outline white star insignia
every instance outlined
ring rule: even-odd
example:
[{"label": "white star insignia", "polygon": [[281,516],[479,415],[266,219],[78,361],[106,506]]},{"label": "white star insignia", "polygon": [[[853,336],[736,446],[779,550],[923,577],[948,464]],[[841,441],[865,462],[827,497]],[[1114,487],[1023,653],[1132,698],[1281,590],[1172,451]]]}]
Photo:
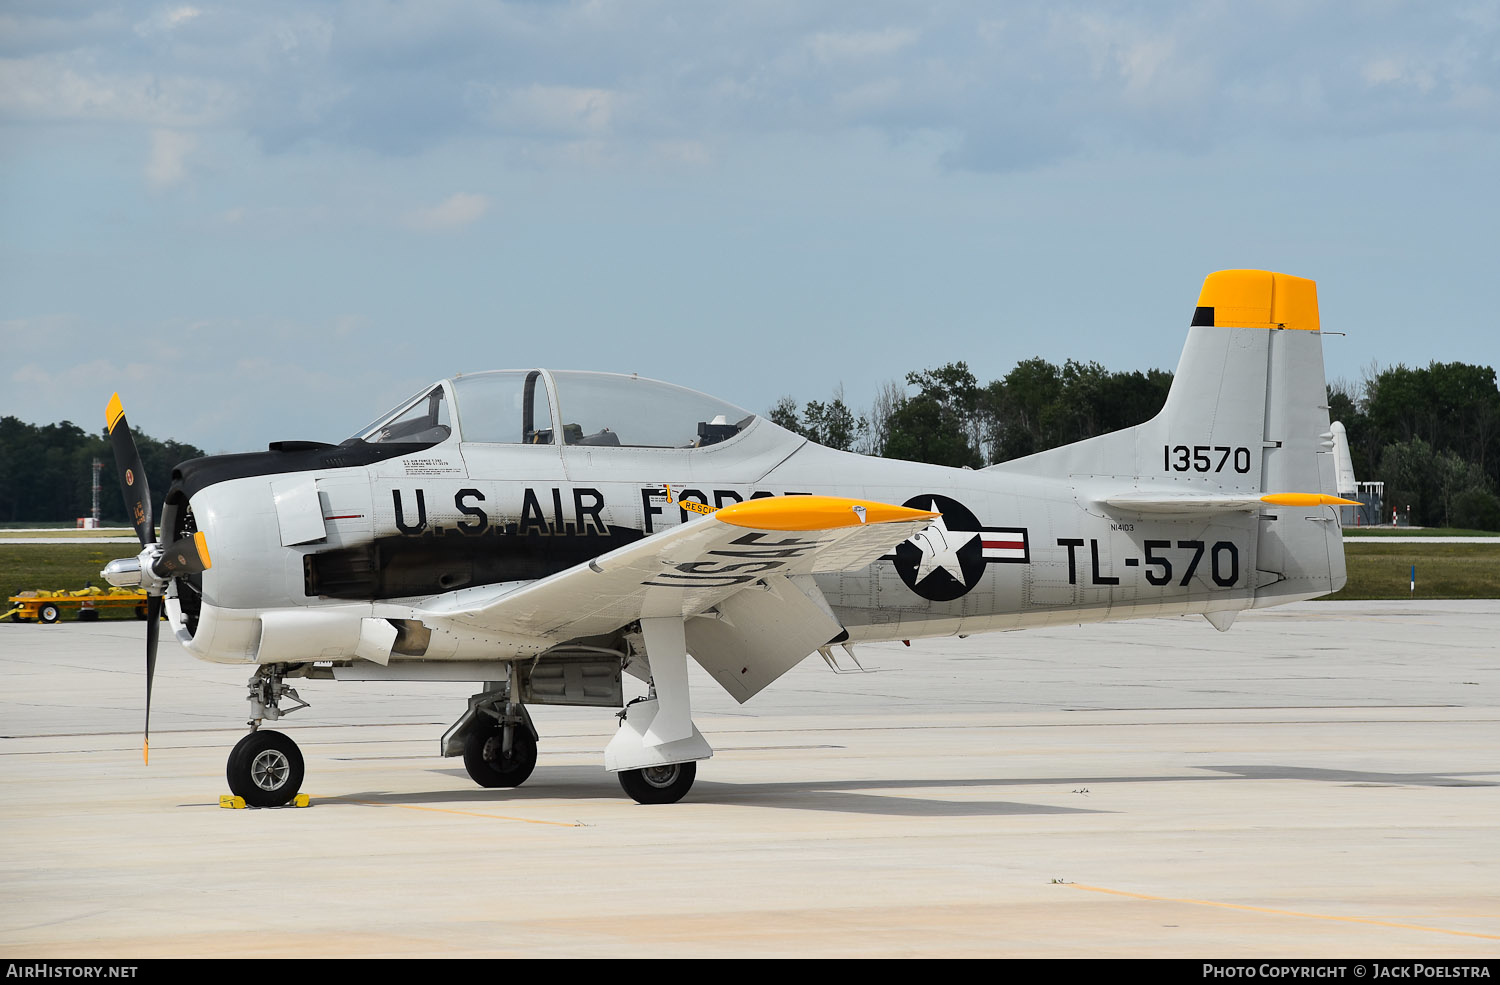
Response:
[{"label": "white star insignia", "polygon": [[[979,535],[977,531],[952,531],[947,528],[943,518],[939,517],[924,531],[912,537],[909,541],[921,551],[922,555],[913,584],[922,582],[937,570],[946,571],[959,585],[966,582],[957,553]],[[935,499],[929,507],[930,512],[938,512]]]}]

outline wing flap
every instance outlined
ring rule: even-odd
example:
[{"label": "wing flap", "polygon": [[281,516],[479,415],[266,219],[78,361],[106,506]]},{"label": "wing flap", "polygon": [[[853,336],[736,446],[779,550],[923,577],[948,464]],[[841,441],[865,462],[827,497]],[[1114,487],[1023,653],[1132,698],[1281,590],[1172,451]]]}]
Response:
[{"label": "wing flap", "polygon": [[687,648],[696,661],[738,702],[744,703],[841,632],[842,628],[810,575],[779,576],[766,580],[766,590],[741,591],[720,601],[712,613],[688,620],[686,631]]}]

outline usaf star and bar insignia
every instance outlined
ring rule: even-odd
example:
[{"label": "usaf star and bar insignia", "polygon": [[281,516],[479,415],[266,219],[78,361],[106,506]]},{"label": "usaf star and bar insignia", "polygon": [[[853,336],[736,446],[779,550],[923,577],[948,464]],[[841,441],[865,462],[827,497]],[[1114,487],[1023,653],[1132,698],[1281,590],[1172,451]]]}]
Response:
[{"label": "usaf star and bar insignia", "polygon": [[1030,563],[1027,528],[983,526],[973,512],[955,499],[936,494],[924,494],[907,500],[903,506],[937,512],[943,515],[925,530],[899,545],[887,559],[892,560],[903,582],[916,594],[933,601],[949,601],[963,596],[977,585],[990,563]]}]

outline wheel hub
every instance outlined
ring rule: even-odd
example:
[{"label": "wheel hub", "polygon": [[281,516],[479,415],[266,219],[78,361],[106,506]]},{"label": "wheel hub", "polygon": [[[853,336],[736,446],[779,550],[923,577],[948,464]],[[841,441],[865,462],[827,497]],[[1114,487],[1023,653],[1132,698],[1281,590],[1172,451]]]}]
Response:
[{"label": "wheel hub", "polygon": [[255,756],[250,769],[251,778],[257,787],[266,791],[275,791],[285,784],[291,771],[291,766],[286,756],[278,750],[267,749]]},{"label": "wheel hub", "polygon": [[485,761],[490,764],[497,770],[503,772],[513,767],[517,759],[514,748],[508,756],[503,749],[503,738],[498,735],[486,740],[483,753]]},{"label": "wheel hub", "polygon": [[680,764],[673,764],[664,766],[648,767],[642,770],[642,778],[653,787],[666,788],[675,782],[680,772]]}]

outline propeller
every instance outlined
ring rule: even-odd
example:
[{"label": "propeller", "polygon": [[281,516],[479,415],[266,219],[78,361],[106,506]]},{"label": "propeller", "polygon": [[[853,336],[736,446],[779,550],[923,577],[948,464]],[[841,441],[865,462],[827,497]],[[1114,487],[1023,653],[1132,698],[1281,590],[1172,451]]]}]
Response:
[{"label": "propeller", "polygon": [[147,593],[146,676],[146,698],[143,737],[143,760],[149,764],[149,722],[151,698],[165,590],[172,579],[184,575],[200,573],[212,565],[206,541],[201,531],[165,546],[157,543],[148,481],[119,397],[117,393],[111,397],[106,409],[107,429],[120,477],[122,493],[142,549],[138,558],[112,562],[103,573],[112,584],[142,586]]},{"label": "propeller", "polygon": [[120,478],[123,497],[139,540],[143,547],[156,542],[148,481],[119,397],[115,392],[106,407],[107,429]]}]

